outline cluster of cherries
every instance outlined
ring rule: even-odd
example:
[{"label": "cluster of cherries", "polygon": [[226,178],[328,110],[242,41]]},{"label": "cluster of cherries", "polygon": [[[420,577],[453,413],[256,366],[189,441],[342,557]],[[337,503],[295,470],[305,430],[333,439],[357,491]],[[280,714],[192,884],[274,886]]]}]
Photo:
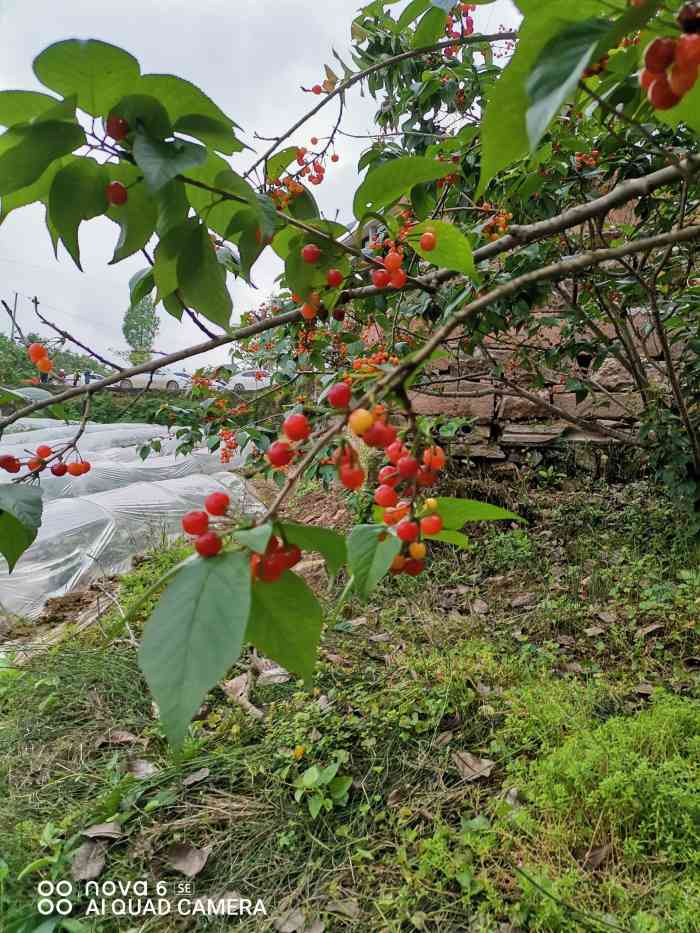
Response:
[{"label": "cluster of cherries", "polygon": [[646,91],[649,102],[656,110],[666,110],[675,107],[696,83],[700,69],[700,3],[690,3],[685,6],[679,16],[679,21],[685,33],[678,38],[662,37],[654,39],[647,48],[644,55],[644,68],[639,76],[640,85]]},{"label": "cluster of cherries", "polygon": [[267,458],[270,464],[276,468],[286,467],[292,460],[296,454],[297,448],[291,445],[302,443],[308,439],[311,433],[311,426],[306,416],[300,413],[295,413],[286,418],[282,426],[282,432],[286,439],[273,442],[268,449]]},{"label": "cluster of cherries", "polygon": [[574,157],[577,171],[581,171],[584,166],[586,167],[593,168],[597,166],[600,158],[600,150],[594,148],[590,153],[576,152]]},{"label": "cluster of cherries", "polygon": [[220,447],[220,459],[221,463],[226,464],[230,462],[239,446],[234,431],[226,428],[219,429]]},{"label": "cluster of cherries", "polygon": [[[211,519],[221,518],[226,515],[230,505],[230,497],[224,492],[213,492],[204,499],[204,510],[187,512],[182,519],[182,528],[188,534],[194,536],[194,546],[199,555],[205,558],[215,557],[221,550],[224,544],[221,535],[211,528]],[[264,554],[252,553],[250,559],[251,575],[253,579],[268,583],[274,582],[280,578],[284,571],[292,568],[301,560],[302,552],[298,546],[286,544],[273,534],[268,543]]]},{"label": "cluster of cherries", "polygon": [[483,235],[491,241],[495,241],[499,239],[508,232],[509,224],[513,217],[512,212],[499,211],[486,222],[482,230]]},{"label": "cluster of cherries", "polygon": [[57,461],[51,465],[50,471],[54,476],[61,477],[67,474],[74,477],[80,476],[90,471],[92,465],[87,461],[80,459],[67,463],[63,462],[60,454],[56,455],[51,447],[47,445],[40,445],[36,448],[35,455],[31,456],[24,462],[11,455],[0,456],[0,468],[12,474],[18,473],[24,464],[31,473],[44,471],[49,460],[55,457]]},{"label": "cluster of cherries", "polygon": [[[446,21],[445,32],[447,37],[456,39],[473,34],[474,30],[474,20],[470,14],[476,9],[476,5],[468,3],[457,3],[454,9],[454,12],[449,14]],[[449,58],[454,57],[459,50],[459,46],[448,46],[444,52],[445,56]]]},{"label": "cluster of cherries", "polygon": [[43,344],[37,343],[33,343],[28,346],[27,351],[28,357],[40,372],[44,373],[48,373],[52,371],[54,365],[48,355],[47,349]]}]

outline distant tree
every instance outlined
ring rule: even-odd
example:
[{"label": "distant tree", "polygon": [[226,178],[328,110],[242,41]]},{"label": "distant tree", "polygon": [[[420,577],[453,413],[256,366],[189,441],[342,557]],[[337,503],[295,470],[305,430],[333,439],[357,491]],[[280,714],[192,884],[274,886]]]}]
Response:
[{"label": "distant tree", "polygon": [[160,327],[160,321],[154,307],[153,301],[150,296],[146,296],[139,301],[129,307],[125,314],[122,327],[124,337],[131,348],[129,358],[133,365],[137,365],[150,359],[154,341]]}]

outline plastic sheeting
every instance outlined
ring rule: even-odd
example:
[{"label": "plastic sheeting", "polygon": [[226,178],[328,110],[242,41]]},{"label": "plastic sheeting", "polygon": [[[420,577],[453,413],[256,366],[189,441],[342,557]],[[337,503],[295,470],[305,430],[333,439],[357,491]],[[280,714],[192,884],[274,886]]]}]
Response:
[{"label": "plastic sheeting", "polygon": [[[7,612],[31,619],[39,616],[47,597],[62,595],[101,576],[128,569],[130,557],[179,533],[182,513],[200,506],[204,497],[215,490],[227,490],[235,508],[252,515],[263,508],[247,491],[242,480],[232,472],[223,472],[218,456],[202,449],[182,458],[172,455],[178,440],[165,436],[167,429],[149,425],[89,425],[79,445],[82,456],[93,464],[90,473],[78,477],[43,475],[44,507],[42,526],[35,542],[21,558],[11,576],[6,572],[4,561],[0,557],[0,607]],[[57,447],[67,426],[59,421],[47,426],[44,418],[40,427],[6,436],[9,441],[22,437],[22,445],[2,445],[2,453],[13,453],[14,446],[23,454],[26,447],[33,451],[41,442]],[[141,461],[137,448],[154,436],[162,438],[162,453]],[[234,468],[242,462],[242,457],[230,464]],[[76,432],[68,428],[67,440]]]}]

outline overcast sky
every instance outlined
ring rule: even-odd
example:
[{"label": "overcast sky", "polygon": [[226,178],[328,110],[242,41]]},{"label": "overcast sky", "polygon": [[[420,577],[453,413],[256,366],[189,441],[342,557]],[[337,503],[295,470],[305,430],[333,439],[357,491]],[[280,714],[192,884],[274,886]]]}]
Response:
[{"label": "overcast sky", "polygon": [[[69,37],[96,38],[124,47],[140,60],[142,72],[170,72],[195,82],[244,129],[243,140],[260,152],[264,144],[253,139],[255,131],[266,137],[278,134],[308,109],[313,100],[299,89],[322,80],[324,62],[333,63],[331,47],[347,58],[350,21],[360,3],[353,0],[325,0],[321,5],[311,0],[149,0],[101,0],[31,0],[0,0],[0,30],[4,39],[0,68],[0,88],[39,89],[31,69],[32,60],[47,44]],[[145,264],[140,254],[114,266],[108,265],[119,231],[109,220],[96,219],[80,226],[82,274],[62,248],[56,262],[44,223],[44,208],[35,206],[15,211],[0,228],[0,296],[11,304],[18,292],[18,320],[22,328],[47,333],[43,326],[35,326],[30,297],[37,295],[44,315],[105,354],[111,348],[125,348],[120,326],[128,298],[128,279]],[[326,216],[349,222],[353,194],[357,186],[356,162],[368,141],[343,138],[339,144],[340,163],[328,164],[327,181],[313,192]],[[234,300],[234,321],[246,310],[259,305],[269,294],[282,265],[270,249],[252,270],[257,291],[228,277]],[[161,328],[155,348],[168,353],[200,341],[204,336],[188,319],[179,324],[160,308]],[[375,101],[351,90],[343,128],[354,133],[371,133]],[[477,10],[476,26],[482,32],[496,31],[501,23],[512,26],[518,19],[511,0],[498,0]],[[307,146],[310,135],[326,136],[337,113],[332,103],[290,141]],[[254,157],[248,151],[232,157],[232,167],[243,172]],[[197,359],[199,364],[225,362],[228,356],[223,349]],[[0,333],[9,333],[9,317],[0,317]]]}]

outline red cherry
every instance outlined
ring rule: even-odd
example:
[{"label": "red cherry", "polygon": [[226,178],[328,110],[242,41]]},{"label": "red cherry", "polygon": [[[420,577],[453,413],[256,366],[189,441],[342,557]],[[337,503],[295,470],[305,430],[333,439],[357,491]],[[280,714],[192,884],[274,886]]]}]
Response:
[{"label": "red cherry", "polygon": [[417,522],[406,519],[400,522],[397,526],[397,535],[399,539],[405,542],[412,542],[418,539],[419,533],[419,526]]},{"label": "red cherry", "polygon": [[199,536],[207,532],[209,525],[209,517],[207,513],[203,511],[190,511],[184,515],[181,521],[183,530],[188,534]]},{"label": "red cherry", "polygon": [[666,37],[661,37],[653,40],[647,47],[644,54],[644,65],[648,70],[656,72],[662,72],[672,64],[676,56],[676,43],[674,39]]},{"label": "red cherry", "polygon": [[384,449],[387,457],[392,464],[397,464],[402,457],[409,453],[401,441],[395,440]]},{"label": "red cherry", "polygon": [[405,479],[415,477],[419,470],[419,465],[417,460],[411,456],[402,456],[397,463],[397,469],[401,477]]},{"label": "red cherry", "polygon": [[112,205],[119,206],[123,205],[128,200],[128,192],[126,187],[121,182],[113,181],[106,186],[105,192],[108,203]]},{"label": "red cherry", "polygon": [[51,473],[56,476],[60,477],[64,476],[67,472],[67,467],[65,463],[59,462],[52,465],[51,469]]},{"label": "red cherry", "polygon": [[340,286],[344,280],[344,276],[340,270],[334,268],[329,270],[327,274],[326,279],[328,286],[334,288]]},{"label": "red cherry", "polygon": [[320,95],[322,93],[322,89],[321,85],[316,84],[311,88],[312,92],[316,95]]},{"label": "red cherry", "polygon": [[266,554],[263,558],[258,569],[258,576],[262,581],[270,583],[276,582],[287,568],[287,558],[283,551],[277,551],[271,554]]},{"label": "red cherry", "polygon": [[400,269],[403,264],[403,258],[399,252],[392,250],[387,255],[384,260],[384,267],[391,272]]},{"label": "red cherry", "polygon": [[345,309],[340,307],[334,309],[332,313],[333,319],[339,322],[343,322],[345,318],[346,314]]},{"label": "red cherry", "polygon": [[77,462],[72,462],[67,465],[67,471],[70,476],[76,477],[82,475],[82,467],[81,463]]},{"label": "red cherry", "polygon": [[28,356],[32,362],[36,364],[41,359],[48,356],[46,347],[39,343],[31,343],[27,349]]},{"label": "red cherry", "polygon": [[420,575],[423,571],[425,567],[425,561],[413,559],[407,559],[403,568],[403,572],[414,577]]},{"label": "red cherry", "polygon": [[47,445],[39,445],[36,449],[36,454],[39,458],[46,459],[52,455],[53,451],[51,447]]},{"label": "red cherry", "polygon": [[313,135],[310,139],[310,140],[311,145],[315,145],[314,146],[318,144],[318,138],[314,136]]},{"label": "red cherry", "polygon": [[648,99],[653,108],[659,110],[667,110],[676,106],[680,102],[680,97],[674,93],[665,74],[651,84],[647,93]]},{"label": "red cherry", "polygon": [[374,269],[371,275],[372,281],[374,286],[381,289],[386,287],[389,283],[390,279],[390,275],[388,271],[384,269]]},{"label": "red cherry", "polygon": [[80,464],[81,471],[81,475],[88,473],[91,469],[91,463],[83,460]]},{"label": "red cherry", "polygon": [[0,456],[0,468],[10,473],[15,473],[19,472],[21,465],[19,460],[15,457],[8,455]]},{"label": "red cherry", "polygon": [[220,551],[222,547],[222,540],[216,533],[208,531],[195,539],[195,548],[200,555],[205,558],[216,556]]},{"label": "red cherry", "polygon": [[335,163],[337,163],[339,160],[339,155],[338,155],[334,153],[331,157],[331,161]]},{"label": "red cherry", "polygon": [[422,250],[426,252],[429,252],[434,250],[437,244],[437,239],[434,233],[430,231],[426,231],[421,237],[419,242]]},{"label": "red cherry", "polygon": [[400,481],[400,477],[395,466],[390,465],[386,465],[379,470],[378,477],[380,484],[392,487],[396,486]]},{"label": "red cherry", "polygon": [[125,119],[114,114],[110,114],[106,122],[106,131],[108,136],[117,141],[124,139],[128,134],[130,130],[129,124]]},{"label": "red cherry", "polygon": [[678,40],[676,49],[675,64],[679,67],[685,69],[700,66],[700,34],[684,34]]},{"label": "red cherry", "polygon": [[32,458],[27,461],[27,466],[28,470],[33,472],[43,470],[45,467],[45,462],[40,458]]},{"label": "red cherry", "polygon": [[283,432],[290,441],[302,441],[307,439],[311,432],[311,427],[307,418],[302,414],[292,414],[284,420],[282,428]]},{"label": "red cherry", "polygon": [[301,253],[302,259],[309,264],[315,264],[321,256],[321,250],[316,244],[310,243],[312,244],[307,244],[302,248]]},{"label": "red cherry", "polygon": [[374,496],[374,500],[376,504],[383,508],[392,507],[396,505],[398,501],[398,495],[392,486],[388,485],[380,485],[376,490]]},{"label": "red cherry", "polygon": [[438,478],[437,474],[426,467],[421,467],[416,478],[416,484],[420,487],[429,487],[435,484]]},{"label": "red cherry", "polygon": [[440,532],[443,527],[443,522],[440,516],[436,514],[431,514],[421,519],[420,525],[422,533],[426,535],[434,535]]},{"label": "red cherry", "polygon": [[230,504],[230,498],[226,493],[220,492],[213,492],[205,498],[204,503],[205,508],[208,513],[214,516],[220,516],[225,514]]},{"label": "red cherry", "polygon": [[310,304],[306,303],[302,307],[300,312],[303,318],[308,321],[313,320],[317,317],[317,309]]},{"label": "red cherry", "polygon": [[662,76],[663,73],[653,72],[645,68],[640,74],[639,81],[640,85],[643,90],[648,90],[652,83]]},{"label": "red cherry", "polygon": [[296,565],[302,558],[302,550],[296,545],[289,545],[283,553],[285,557],[286,564],[286,568],[290,569]]},{"label": "red cherry", "polygon": [[407,273],[402,269],[398,269],[391,273],[390,283],[393,288],[400,289],[406,285],[407,279]]},{"label": "red cherry", "polygon": [[275,467],[281,467],[289,464],[293,456],[293,452],[288,443],[281,441],[277,441],[271,445],[267,452],[267,457],[270,463]]},{"label": "red cherry", "polygon": [[698,76],[698,66],[691,66],[688,68],[683,68],[677,64],[671,67],[668,77],[668,80],[671,91],[680,98],[684,96],[696,83]]},{"label": "red cherry", "polygon": [[444,450],[439,446],[436,445],[423,451],[423,464],[433,471],[439,471],[445,466],[446,460],[446,456]]},{"label": "red cherry", "polygon": [[361,468],[342,465],[339,471],[339,477],[342,485],[346,488],[354,491],[362,487],[365,481],[365,473]]},{"label": "red cherry", "polygon": [[338,409],[344,409],[348,407],[350,402],[352,393],[350,386],[346,383],[336,383],[328,390],[327,397],[328,401],[331,406]]},{"label": "red cherry", "polygon": [[388,426],[382,421],[378,419],[365,431],[362,437],[364,443],[373,448],[384,448],[392,441],[393,436],[389,431]]}]

